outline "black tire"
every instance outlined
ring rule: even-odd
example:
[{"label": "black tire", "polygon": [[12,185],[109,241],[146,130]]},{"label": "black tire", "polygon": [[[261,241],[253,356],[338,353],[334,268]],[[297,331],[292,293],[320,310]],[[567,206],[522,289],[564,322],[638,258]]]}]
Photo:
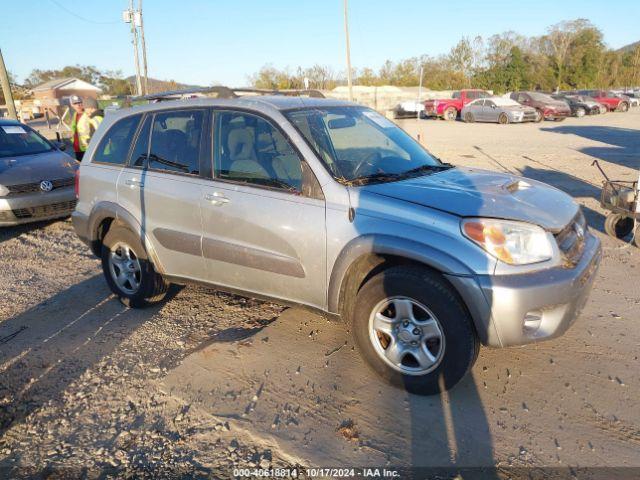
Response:
[{"label": "black tire", "polygon": [[498,123],[501,124],[508,124],[509,122],[509,118],[507,114],[503,113],[501,113],[498,118]]},{"label": "black tire", "polygon": [[[132,308],[142,308],[161,301],[166,295],[170,285],[164,278],[155,271],[151,263],[139,237],[126,227],[114,227],[108,231],[103,241],[101,258],[104,276],[111,290],[119,299],[125,305]],[[111,274],[110,258],[112,249],[125,244],[134,253],[139,265],[139,272],[135,274],[139,279],[139,287],[133,292],[124,291],[116,282]]]},{"label": "black tire", "polygon": [[418,118],[423,120],[427,118],[427,117],[424,111],[419,111],[418,116]]},{"label": "black tire", "polygon": [[449,107],[444,110],[443,115],[443,119],[446,121],[455,121],[458,113],[455,107]]},{"label": "black tire", "polygon": [[634,225],[634,220],[630,217],[615,213],[611,213],[606,216],[604,227],[605,231],[609,236],[620,239],[626,237],[633,231]]},{"label": "black tire", "polygon": [[474,123],[475,121],[475,119],[472,113],[470,112],[466,112],[464,117],[464,121],[467,123]]},{"label": "black tire", "polygon": [[534,121],[535,123],[539,123],[543,121],[541,120],[544,120],[544,115],[538,110],[536,110],[536,117]]},{"label": "black tire", "polygon": [[[453,289],[440,274],[424,268],[402,266],[390,268],[371,278],[358,292],[350,322],[351,335],[360,352],[372,370],[392,385],[403,388],[412,393],[423,395],[433,395],[450,389],[460,381],[471,369],[477,358],[480,345],[472,320],[465,306]],[[435,316],[444,340],[442,344],[444,349],[440,355],[439,363],[428,373],[417,375],[406,374],[390,366],[377,351],[370,337],[369,322],[377,306],[386,299],[400,296],[409,298],[418,302],[427,307]]]},{"label": "black tire", "polygon": [[576,109],[575,116],[579,118],[580,118],[585,116],[587,112],[585,108],[583,107],[579,107]]}]

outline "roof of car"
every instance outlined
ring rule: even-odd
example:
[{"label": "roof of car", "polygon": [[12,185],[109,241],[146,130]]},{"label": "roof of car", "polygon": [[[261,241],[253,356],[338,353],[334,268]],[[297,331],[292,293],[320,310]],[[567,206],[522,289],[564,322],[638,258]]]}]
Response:
[{"label": "roof of car", "polygon": [[0,125],[21,125],[21,123],[19,121],[8,118],[0,118]]},{"label": "roof of car", "polygon": [[340,106],[360,106],[355,103],[334,99],[276,95],[247,95],[234,98],[197,97],[178,99],[169,99],[158,102],[119,109],[106,116],[104,124],[108,125],[122,118],[139,113],[150,112],[165,109],[204,107],[241,108],[253,110],[264,113],[302,108],[318,108]]},{"label": "roof of car", "polygon": [[286,110],[300,108],[336,106],[355,106],[356,104],[349,102],[335,99],[277,95],[246,95],[235,98],[227,98],[221,99],[206,97],[200,97],[170,100],[166,100],[151,104],[161,108],[164,106],[173,106],[178,104],[187,106],[193,104],[217,106],[218,105],[232,105],[249,107],[254,106],[266,106],[281,110]]}]

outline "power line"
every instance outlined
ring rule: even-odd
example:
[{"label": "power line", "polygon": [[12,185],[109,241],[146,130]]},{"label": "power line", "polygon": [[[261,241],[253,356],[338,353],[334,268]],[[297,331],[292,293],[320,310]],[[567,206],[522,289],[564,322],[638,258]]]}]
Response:
[{"label": "power line", "polygon": [[106,25],[121,23],[119,21],[115,21],[105,22],[97,21],[86,18],[70,10],[56,0],[50,0],[52,3],[67,13],[77,18],[88,23]]}]

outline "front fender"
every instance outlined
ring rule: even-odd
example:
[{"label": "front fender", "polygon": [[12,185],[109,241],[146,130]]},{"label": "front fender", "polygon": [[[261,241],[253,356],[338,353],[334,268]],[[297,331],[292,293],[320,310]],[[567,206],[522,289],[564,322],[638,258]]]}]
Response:
[{"label": "front fender", "polygon": [[458,276],[472,276],[473,272],[462,262],[440,249],[404,238],[389,235],[367,234],[351,240],[343,249],[334,263],[330,278],[328,292],[328,310],[333,313],[339,313],[340,307],[340,293],[350,266],[360,258],[364,256],[373,254],[382,255],[391,255],[408,259],[424,264],[443,273]]}]

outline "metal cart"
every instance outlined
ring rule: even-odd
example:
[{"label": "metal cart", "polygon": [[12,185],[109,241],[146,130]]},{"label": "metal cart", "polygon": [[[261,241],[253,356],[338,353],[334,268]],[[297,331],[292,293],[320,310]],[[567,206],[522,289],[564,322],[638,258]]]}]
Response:
[{"label": "metal cart", "polygon": [[609,211],[604,224],[605,232],[609,235],[616,238],[625,238],[633,233],[633,241],[636,246],[640,247],[640,192],[638,181],[630,181],[610,180],[597,161],[594,161],[594,165],[599,169],[605,178],[601,193],[600,202],[602,207]]}]

